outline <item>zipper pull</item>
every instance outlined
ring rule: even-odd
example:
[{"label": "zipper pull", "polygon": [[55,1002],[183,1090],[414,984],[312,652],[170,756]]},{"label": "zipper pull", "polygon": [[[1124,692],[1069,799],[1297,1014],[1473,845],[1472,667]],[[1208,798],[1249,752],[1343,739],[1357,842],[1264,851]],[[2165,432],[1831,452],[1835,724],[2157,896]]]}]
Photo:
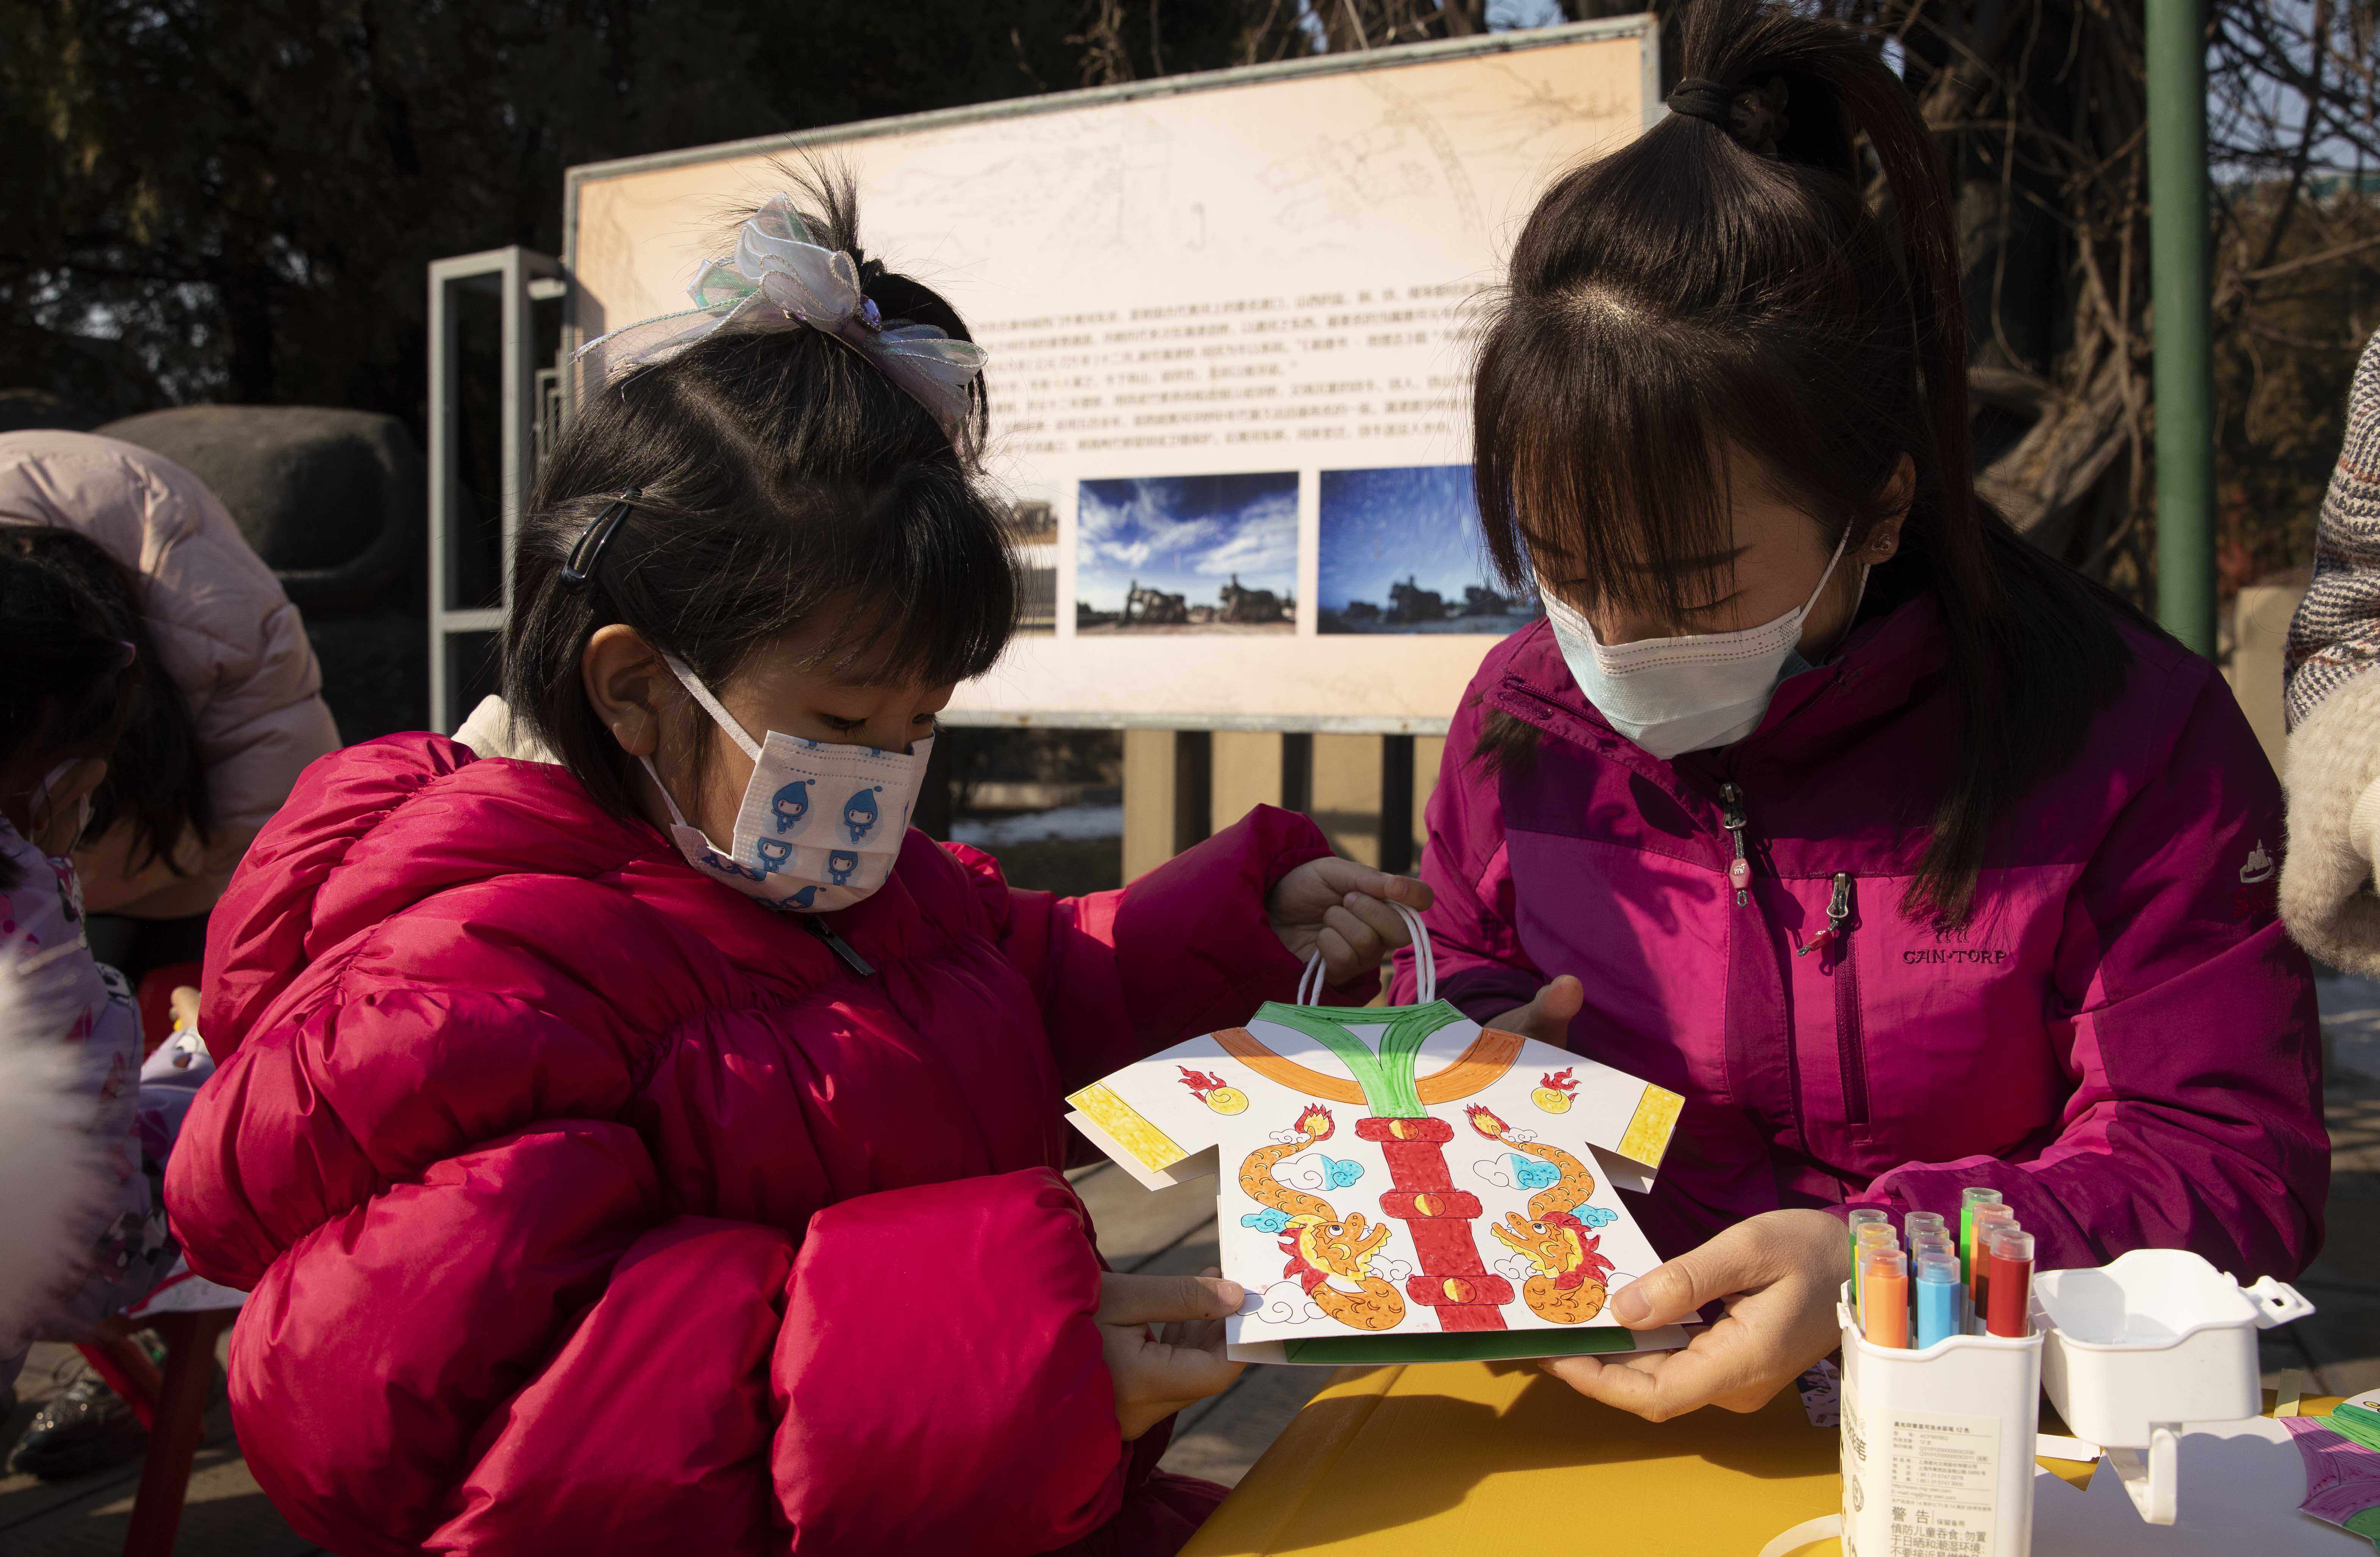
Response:
[{"label": "zipper pull", "polygon": [[1853,877],[1843,871],[1833,876],[1833,891],[1828,911],[1828,927],[1805,943],[1796,944],[1796,955],[1800,956],[1831,944],[1840,944],[1846,932],[1845,926],[1851,915]]},{"label": "zipper pull", "polygon": [[831,951],[857,976],[864,978],[872,976],[876,970],[855,949],[815,915],[799,915],[799,921],[828,946]]},{"label": "zipper pull", "polygon": [[1728,879],[1735,891],[1737,906],[1746,906],[1751,875],[1745,836],[1748,819],[1742,804],[1742,792],[1738,785],[1729,782],[1721,787],[1722,824],[1731,836],[1733,856],[1728,870]]}]

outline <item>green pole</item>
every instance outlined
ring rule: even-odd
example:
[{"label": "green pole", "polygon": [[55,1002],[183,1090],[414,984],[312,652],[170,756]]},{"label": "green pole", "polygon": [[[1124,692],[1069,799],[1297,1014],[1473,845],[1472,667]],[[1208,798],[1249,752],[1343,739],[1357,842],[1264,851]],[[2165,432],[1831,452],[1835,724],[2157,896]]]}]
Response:
[{"label": "green pole", "polygon": [[2145,0],[2145,36],[2154,320],[2157,540],[2157,614],[2162,625],[2189,648],[2211,658],[2216,647],[2214,549],[2213,399],[2210,340],[2204,0]]}]

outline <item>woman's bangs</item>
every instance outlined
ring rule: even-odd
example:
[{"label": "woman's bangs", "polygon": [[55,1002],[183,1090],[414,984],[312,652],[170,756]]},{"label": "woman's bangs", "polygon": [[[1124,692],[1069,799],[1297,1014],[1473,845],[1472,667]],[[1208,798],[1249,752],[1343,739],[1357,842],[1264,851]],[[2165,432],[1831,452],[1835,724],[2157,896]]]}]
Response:
[{"label": "woman's bangs", "polygon": [[1496,432],[1512,497],[1512,517],[1530,573],[1576,603],[1652,610],[1674,616],[1701,601],[1711,568],[1730,566],[1734,548],[1725,432],[1712,424],[1720,405],[1690,356],[1642,335],[1586,326],[1574,316],[1515,333]]}]

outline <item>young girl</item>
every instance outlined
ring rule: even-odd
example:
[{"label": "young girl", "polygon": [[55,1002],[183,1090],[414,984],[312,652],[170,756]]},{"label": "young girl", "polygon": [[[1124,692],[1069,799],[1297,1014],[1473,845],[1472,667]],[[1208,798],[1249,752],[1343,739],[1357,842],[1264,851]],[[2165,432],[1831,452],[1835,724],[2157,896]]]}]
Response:
[{"label": "young girl", "polygon": [[[92,803],[139,699],[143,633],[129,585],[94,543],[64,530],[12,529],[0,538],[0,1013],[10,1154],[35,1152],[11,1174],[0,1262],[0,1387],[14,1381],[30,1338],[84,1339],[94,1323],[147,1295],[173,1259],[156,1182],[187,1090],[165,1101],[143,1095],[140,1019],[123,978],[91,957],[79,882],[69,855],[91,826]],[[13,1467],[47,1475],[91,1468],[111,1438],[100,1431],[67,1433],[43,1417],[14,1456]],[[94,1379],[74,1404],[101,1427],[105,1391]]]},{"label": "young girl", "polygon": [[[1213,1323],[1242,1299],[1222,1281],[1102,1275],[1085,1211],[1063,1182],[1062,1095],[1125,1062],[1288,996],[1318,946],[1337,981],[1356,979],[1402,938],[1386,898],[1424,902],[1424,888],[1335,859],[1310,821],[1266,808],[1121,892],[1066,901],[1006,887],[990,858],[906,830],[939,708],[997,657],[1011,630],[1014,586],[999,513],[973,475],[984,405],[965,326],[940,296],[859,254],[849,188],[813,189],[816,215],[771,201],[697,287],[724,322],[689,340],[684,321],[628,338],[636,365],[591,392],[541,473],[516,549],[503,673],[511,722],[553,761],[484,760],[434,735],[386,738],[318,762],[255,845],[212,920],[203,1022],[223,1067],[196,1109],[167,1184],[176,1227],[200,1273],[254,1292],[230,1355],[234,1414],[254,1474],[298,1531],[335,1551],[810,1552],[1172,1551],[1218,1492],[1155,1471],[1165,1416],[1230,1382]],[[1150,1321],[1198,1326],[1157,1343]]]},{"label": "young girl", "polygon": [[[1452,724],[1425,856],[1440,988],[1473,1016],[1553,1040],[1684,1094],[1677,1139],[1637,1217],[1670,1261],[1613,1295],[1623,1323],[1655,1326],[1721,1301],[1730,1311],[1683,1352],[1612,1364],[1566,1359],[1552,1368],[1585,1393],[1658,1419],[1707,1403],[1751,1410],[1835,1344],[1835,1288],[1848,1273],[1841,1210],[1852,1202],[1956,1215],[1966,1186],[1999,1190],[2049,1267],[2095,1266],[2135,1247],[2190,1247],[2241,1278],[2296,1271],[2318,1247],[2327,1168],[2310,970],[2274,918],[2281,797],[2216,670],[2016,536],[1978,500],[1971,475],[1960,282],[1945,185],[1909,96],[1865,43],[1779,6],[1729,0],[1690,12],[1685,74],[1665,119],[1627,148],[1560,179],[1526,223],[1476,371],[1476,465],[1488,541],[1503,572],[1541,590],[1550,619],[1490,653]],[[1864,208],[1860,135],[1882,164],[1893,221]]]}]

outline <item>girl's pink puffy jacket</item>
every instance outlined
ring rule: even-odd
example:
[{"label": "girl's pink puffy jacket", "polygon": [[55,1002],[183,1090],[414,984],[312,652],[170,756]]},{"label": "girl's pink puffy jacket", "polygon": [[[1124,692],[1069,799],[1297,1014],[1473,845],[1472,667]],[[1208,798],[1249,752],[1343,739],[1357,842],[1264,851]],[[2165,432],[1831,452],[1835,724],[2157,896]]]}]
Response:
[{"label": "girl's pink puffy jacket", "polygon": [[[1923,598],[1859,627],[1834,663],[1784,682],[1760,728],[1732,748],[1662,762],[1616,734],[1586,702],[1542,622],[1491,651],[1453,724],[1427,816],[1431,929],[1441,991],[1475,1017],[1510,1010],[1561,972],[1582,977],[1586,999],[1571,1047],[1682,1093],[1686,1108],[1654,1192],[1635,1210],[1655,1246],[1673,1256],[1747,1214],[1863,1200],[1957,1215],[1963,1186],[1998,1187],[2037,1242],[2044,1267],[2096,1266],[2134,1247],[2187,1247],[2241,1277],[2296,1273],[2317,1251],[2329,1173],[2310,966],[2275,918],[2283,804],[2271,770],[2215,668],[2167,640],[2131,633],[2137,658],[2125,692],[2098,720],[2078,761],[2033,793],[1995,847],[1971,925],[1944,936],[1900,907],[1961,732],[1935,607]],[[1491,775],[1474,748],[1491,711],[1542,733],[1534,764]],[[1736,785],[1754,881],[1742,905],[1729,885],[1728,785]]]},{"label": "girl's pink puffy jacket", "polygon": [[170,1160],[171,1222],[199,1271],[254,1294],[234,1335],[230,1376],[237,1429],[259,1482],[301,1534],[341,1553],[615,1551],[905,1553],[1172,1552],[1211,1506],[1215,1489],[1153,1472],[1165,1433],[1123,1445],[1094,1321],[1099,1270],[1085,1212],[1063,1180],[1062,1093],[1133,1059],[1292,996],[1299,970],[1266,922],[1261,898],[1274,880],[1330,850],[1307,820],[1267,808],[1123,890],[1070,901],[1005,887],[988,858],[910,833],[892,881],[833,923],[876,973],[859,978],[804,926],[698,877],[651,826],[606,816],[558,766],[486,760],[432,735],[354,747],[316,763],[253,847],[212,920],[202,1026],[223,1067],[200,1095]]}]

